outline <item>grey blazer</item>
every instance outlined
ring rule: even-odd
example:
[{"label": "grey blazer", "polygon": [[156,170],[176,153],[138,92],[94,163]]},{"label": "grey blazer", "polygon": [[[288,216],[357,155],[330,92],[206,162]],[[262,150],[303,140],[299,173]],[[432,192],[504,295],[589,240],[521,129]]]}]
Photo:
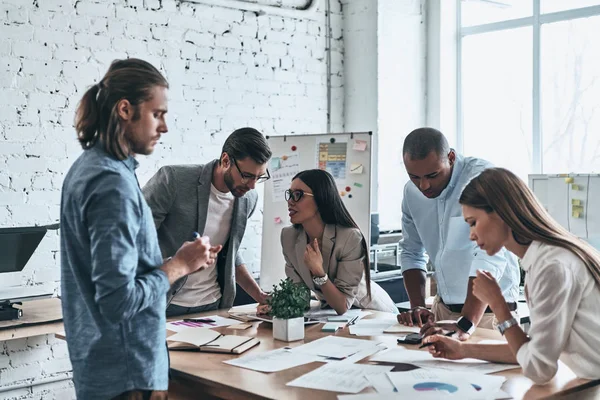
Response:
[{"label": "grey blazer", "polygon": [[[192,239],[193,231],[203,235],[206,222],[213,170],[219,160],[215,160],[205,165],[174,165],[162,167],[148,182],[142,190],[145,198],[152,211],[163,258],[172,257],[183,243]],[[247,221],[254,212],[257,202],[257,195],[255,191],[249,191],[243,197],[235,199],[231,228],[229,238],[219,255],[217,263],[217,279],[220,286],[222,295],[220,307],[229,309],[233,304],[236,292],[235,267],[245,263],[238,250],[244,234]],[[186,276],[173,284],[167,298],[168,304],[186,282]]]},{"label": "grey blazer", "polygon": [[[323,236],[322,245],[323,268],[325,272],[340,292],[346,296],[348,309],[354,306],[359,308],[398,313],[397,308],[388,294],[379,285],[371,281],[371,298],[368,297],[363,262],[365,255],[361,243],[363,237],[361,231],[357,229],[333,225],[326,225]],[[304,255],[307,244],[307,235],[302,227],[289,226],[282,229],[281,238],[281,243],[286,264],[285,268],[286,276],[296,282],[304,282],[309,289],[314,292],[318,299],[325,303],[324,293],[314,284],[310,271],[304,262]]]}]

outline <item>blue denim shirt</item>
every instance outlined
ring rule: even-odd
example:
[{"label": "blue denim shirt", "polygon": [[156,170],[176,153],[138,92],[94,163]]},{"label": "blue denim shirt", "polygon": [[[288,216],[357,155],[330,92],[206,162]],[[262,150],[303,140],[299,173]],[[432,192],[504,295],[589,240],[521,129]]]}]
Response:
[{"label": "blue denim shirt", "polygon": [[464,221],[461,206],[458,201],[463,190],[470,180],[493,165],[485,160],[469,157],[463,157],[457,154],[450,181],[448,185],[437,198],[426,198],[410,180],[405,186],[402,207],[402,221],[403,239],[401,258],[402,272],[412,269],[426,270],[427,253],[435,269],[434,275],[436,280],[438,293],[446,304],[464,304],[466,297],[469,277],[474,277],[478,269],[491,272],[498,282],[506,301],[515,302],[518,298],[518,288],[520,280],[520,273],[516,257],[503,247],[496,255],[490,256],[469,239],[470,226]]},{"label": "blue denim shirt", "polygon": [[61,284],[63,316],[70,358],[73,366],[73,378],[78,399],[109,399],[123,392],[135,389],[144,390],[168,390],[168,355],[166,345],[166,294],[170,286],[166,274],[161,270],[162,260],[152,215],[139,187],[135,173],[137,163],[133,157],[120,161],[109,155],[97,144],[93,149],[84,151],[71,167],[63,183],[61,203]]}]

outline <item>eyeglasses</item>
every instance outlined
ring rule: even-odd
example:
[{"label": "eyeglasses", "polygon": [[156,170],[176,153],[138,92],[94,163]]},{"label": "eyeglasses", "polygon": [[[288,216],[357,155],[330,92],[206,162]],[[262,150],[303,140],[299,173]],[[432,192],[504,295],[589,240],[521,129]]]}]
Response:
[{"label": "eyeglasses", "polygon": [[239,172],[242,179],[242,183],[246,184],[248,181],[253,180],[258,184],[258,183],[262,183],[270,179],[270,174],[267,168],[267,174],[265,175],[258,176],[244,172],[242,172],[238,165],[236,160],[233,157],[229,157],[233,160],[234,164]]},{"label": "eyeglasses", "polygon": [[295,190],[287,189],[284,193],[285,193],[285,200],[288,201],[291,199],[295,202],[297,202],[305,195],[309,196],[314,197],[314,194],[305,192],[304,191],[299,189]]}]

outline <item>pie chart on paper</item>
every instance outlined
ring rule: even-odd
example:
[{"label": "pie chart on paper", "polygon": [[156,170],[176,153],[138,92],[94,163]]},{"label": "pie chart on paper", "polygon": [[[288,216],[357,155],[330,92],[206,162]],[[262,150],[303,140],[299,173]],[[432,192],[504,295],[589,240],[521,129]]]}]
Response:
[{"label": "pie chart on paper", "polygon": [[444,391],[450,393],[454,393],[458,391],[458,387],[447,383],[437,382],[424,382],[413,385],[413,388],[417,391],[421,392],[430,391]]}]

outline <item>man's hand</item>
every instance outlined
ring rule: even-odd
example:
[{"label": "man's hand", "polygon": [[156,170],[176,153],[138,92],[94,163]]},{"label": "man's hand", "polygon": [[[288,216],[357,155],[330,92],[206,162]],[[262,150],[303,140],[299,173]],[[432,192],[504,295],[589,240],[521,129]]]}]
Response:
[{"label": "man's hand", "polygon": [[398,314],[397,319],[400,324],[411,326],[416,325],[422,327],[425,322],[433,321],[434,317],[433,313],[425,307],[418,306],[408,311]]},{"label": "man's hand", "polygon": [[423,339],[423,344],[432,344],[426,347],[428,347],[430,353],[437,358],[444,358],[454,360],[465,358],[462,344],[457,340],[453,338],[439,335],[434,335]]},{"label": "man's hand", "polygon": [[209,238],[205,236],[197,239],[191,242],[185,242],[179,249],[173,258],[166,262],[161,268],[166,273],[170,283],[172,284],[180,278],[198,270],[206,268],[210,259],[210,250],[211,248]]}]

